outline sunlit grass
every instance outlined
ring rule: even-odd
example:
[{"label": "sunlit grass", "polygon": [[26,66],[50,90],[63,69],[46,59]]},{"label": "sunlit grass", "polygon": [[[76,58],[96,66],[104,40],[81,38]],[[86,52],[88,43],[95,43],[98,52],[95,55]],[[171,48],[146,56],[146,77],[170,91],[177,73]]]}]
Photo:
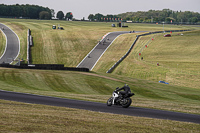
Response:
[{"label": "sunlit grass", "polygon": [[[154,35],[150,36],[141,37],[138,41],[130,55],[118,66],[112,74],[105,73],[109,68],[125,54],[135,39],[136,33],[123,35],[116,39],[115,41],[105,53],[94,68],[93,72],[87,73],[82,72],[56,71],[10,69],[0,68],[0,89],[4,90],[42,95],[91,101],[106,103],[112,92],[117,87],[122,87],[126,82],[134,93],[132,106],[183,112],[186,113],[199,114],[200,107],[199,102],[200,100],[199,79],[199,47],[198,43],[199,31],[193,32],[184,33],[184,36],[178,36],[174,32],[172,38],[163,38],[163,35],[155,36],[155,40],[150,43],[148,47],[141,51],[145,45]],[[131,131],[142,132],[198,132],[200,127],[196,124],[186,123],[164,120],[159,120],[144,118],[114,115],[80,110],[19,103],[0,100],[0,132],[63,132],[67,131],[72,132],[111,132],[116,130],[116,132],[127,132]],[[21,46],[20,57],[26,59],[26,51],[27,31],[30,27],[34,40],[34,46],[32,50],[33,63],[55,63],[75,67],[106,33],[116,31],[158,31],[162,30],[162,25],[150,24],[127,24],[129,28],[116,28],[110,27],[112,23],[82,22],[52,21],[30,20],[8,19],[0,19],[1,22],[7,25],[15,31],[20,38]],[[165,30],[176,29],[199,29],[194,27],[170,25],[166,25]],[[63,31],[51,29],[52,25],[59,25],[65,28]],[[169,85],[161,84],[157,82],[160,80],[164,80],[170,83]],[[142,62],[137,52],[141,52],[144,59]],[[176,43],[185,45],[189,51]],[[172,51],[179,51],[175,56]],[[155,66],[158,61],[160,66]],[[167,46],[170,42],[177,42],[171,44]],[[181,53],[178,48],[181,48]],[[192,44],[188,46],[191,41]]]},{"label": "sunlit grass", "polygon": [[[20,58],[26,59],[26,53],[27,31],[29,29],[31,29],[34,43],[34,45],[32,48],[32,63],[45,64],[64,64],[65,66],[76,67],[80,62],[88,53],[102,38],[105,34],[109,32],[120,31],[131,31],[135,30],[144,31],[153,31],[162,30],[162,25],[150,24],[136,24],[128,23],[128,28],[112,27],[111,26],[112,23],[101,22],[87,22],[65,21],[34,20],[12,19],[0,19],[1,22],[7,25],[13,29],[17,34],[20,38],[21,46]],[[175,29],[188,29],[188,27],[174,25],[170,26],[166,25],[166,30]],[[52,30],[52,25],[61,26],[65,29],[63,30]],[[118,22],[113,22],[114,24]]]},{"label": "sunlit grass", "polygon": [[200,90],[196,89],[181,87],[170,85],[166,85],[150,81],[144,80],[140,80],[132,78],[128,78],[121,76],[106,74],[87,73],[81,72],[57,71],[28,70],[8,69],[0,69],[0,89],[3,90],[43,95],[58,97],[91,101],[106,103],[107,99],[109,98],[116,87],[122,87],[126,82],[130,86],[132,91],[136,94],[133,98],[133,102],[132,106],[153,108],[158,109],[178,111],[182,112],[200,114],[200,105],[199,107],[200,95],[199,97]]},{"label": "sunlit grass", "polygon": [[[163,80],[172,84],[182,86],[190,87],[199,88],[200,70],[200,55],[199,51],[200,47],[198,39],[199,39],[199,35],[200,31],[191,31],[187,32],[183,32],[183,36],[181,36],[181,33],[172,33],[172,37],[168,38],[163,37],[164,34],[156,34],[140,37],[130,54],[113,72],[112,74],[120,75],[142,79],[145,79],[155,81]],[[135,38],[135,34],[129,34],[127,35],[121,35],[110,47],[107,51],[102,57],[99,61],[95,68],[93,69],[94,71],[105,72],[109,70],[125,53],[125,49],[129,49],[133,42]],[[154,39],[152,42],[152,37]],[[140,59],[143,57],[143,60]],[[156,65],[159,63],[159,66]],[[141,55],[138,54],[141,53]]]},{"label": "sunlit grass", "polygon": [[61,107],[56,107],[43,105],[27,104],[23,103],[0,100],[0,132],[19,132],[23,133],[32,132],[40,132],[44,133],[55,132],[59,133],[60,132],[74,133],[85,132],[114,132],[118,133],[125,132],[146,132],[150,133],[161,132],[180,132],[185,133],[192,132],[196,133],[199,132],[200,128],[199,124],[190,123],[173,121],[169,120],[165,120],[146,118],[120,115],[107,113],[95,112],[83,110],[74,109]]}]

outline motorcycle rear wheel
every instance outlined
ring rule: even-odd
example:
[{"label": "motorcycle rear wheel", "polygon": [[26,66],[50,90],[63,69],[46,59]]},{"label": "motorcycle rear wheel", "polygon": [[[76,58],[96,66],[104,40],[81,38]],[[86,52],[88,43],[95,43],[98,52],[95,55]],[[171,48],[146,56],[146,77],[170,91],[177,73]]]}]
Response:
[{"label": "motorcycle rear wheel", "polygon": [[127,108],[131,105],[132,101],[132,99],[130,98],[125,98],[122,104],[123,109],[124,108]]},{"label": "motorcycle rear wheel", "polygon": [[114,98],[110,97],[107,102],[107,106],[111,106],[112,104],[113,99]]}]

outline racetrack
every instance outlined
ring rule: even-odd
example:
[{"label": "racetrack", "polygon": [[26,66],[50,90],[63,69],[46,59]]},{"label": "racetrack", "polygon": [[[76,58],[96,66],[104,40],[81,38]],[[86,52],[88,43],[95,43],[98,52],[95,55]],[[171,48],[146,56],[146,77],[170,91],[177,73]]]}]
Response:
[{"label": "racetrack", "polygon": [[28,94],[12,92],[4,91],[0,90],[0,99],[9,100],[15,101],[28,103],[41,104],[55,106],[67,107],[72,108],[89,110],[93,111],[109,113],[125,115],[134,116],[145,117],[163,119],[173,120],[180,121],[198,123],[200,123],[200,115],[187,114],[183,113],[174,112],[168,111],[164,111],[152,109],[142,108],[135,107],[123,108],[119,106],[112,106],[110,107],[106,106],[106,103],[101,103],[84,101],[59,98],[43,96]]},{"label": "racetrack", "polygon": [[4,34],[5,34],[6,38],[6,48],[4,53],[0,58],[0,64],[5,63],[9,63],[9,64],[13,62],[17,57],[19,53],[20,49],[20,42],[18,36],[8,27],[3,24],[0,23],[0,27]]},{"label": "racetrack", "polygon": [[124,32],[113,32],[109,33],[106,35],[104,37],[89,53],[78,65],[77,67],[80,68],[89,68],[89,70],[92,70],[95,65],[101,57],[106,50],[112,43],[116,37],[122,34],[129,33],[131,33],[126,31]]},{"label": "racetrack", "polygon": [[[89,68],[89,70],[92,70],[93,68],[104,53],[109,47],[112,43],[119,35],[124,34],[130,33],[130,31],[121,31],[119,32],[113,32],[106,34],[102,40],[89,52],[86,56],[77,66],[79,68]],[[135,31],[137,32],[133,32],[135,33],[146,32],[144,31]]]},{"label": "racetrack", "polygon": [[[84,101],[75,100],[60,98],[42,96],[27,94],[13,92],[1,91],[0,89],[0,99],[9,100],[28,103],[42,104],[55,106],[59,106],[73,108],[82,109],[100,112],[119,114],[126,115],[135,116],[146,117],[162,119],[167,119],[172,120],[189,122],[200,123],[200,115],[197,115],[181,113],[166,111],[165,111],[143,108],[130,107],[125,109],[119,106],[115,106],[107,107],[105,103],[99,103]],[[14,58],[15,59],[16,58],[19,52],[19,40],[15,33],[8,28],[7,26],[0,24],[0,28],[4,27],[3,33],[7,36],[7,45],[6,50],[4,54],[0,59],[0,63],[6,62],[7,63],[11,63]],[[86,67],[92,69],[93,67],[104,52],[109,46],[116,37],[122,33],[119,32],[115,33],[114,31],[115,35],[113,36],[107,36],[92,50],[95,52],[90,52],[88,56],[86,56],[86,60],[85,64],[84,61],[78,67]],[[87,62],[91,59],[93,63],[89,63]],[[104,39],[106,39],[104,43],[103,44]],[[95,49],[99,51],[94,51]],[[12,60],[9,61],[9,59],[13,59]],[[129,33],[127,32],[122,32],[125,33]],[[89,66],[85,66],[88,65],[89,64]]]}]

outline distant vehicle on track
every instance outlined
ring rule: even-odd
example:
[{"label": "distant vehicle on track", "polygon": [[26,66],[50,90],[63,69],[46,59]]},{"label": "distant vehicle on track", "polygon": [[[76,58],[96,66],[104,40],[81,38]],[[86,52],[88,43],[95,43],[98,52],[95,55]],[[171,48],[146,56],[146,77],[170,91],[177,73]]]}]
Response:
[{"label": "distant vehicle on track", "polygon": [[171,34],[165,34],[164,37],[171,37]]}]

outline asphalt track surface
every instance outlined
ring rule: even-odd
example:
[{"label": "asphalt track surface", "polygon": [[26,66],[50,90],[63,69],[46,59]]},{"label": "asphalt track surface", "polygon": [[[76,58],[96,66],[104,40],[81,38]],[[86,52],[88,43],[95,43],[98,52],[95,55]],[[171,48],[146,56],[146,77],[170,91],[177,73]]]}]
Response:
[{"label": "asphalt track surface", "polygon": [[[89,52],[83,60],[79,63],[77,67],[80,68],[88,68],[90,70],[94,69],[93,68],[104,53],[109,47],[112,43],[119,35],[124,34],[130,33],[130,31],[122,31],[118,32],[113,32],[106,34],[102,40]],[[136,33],[143,32],[145,31],[135,31],[137,32],[133,32]]]},{"label": "asphalt track surface", "polygon": [[[7,41],[6,48],[4,53],[0,58],[0,64],[5,63],[9,63],[9,64],[13,62],[13,59],[14,61],[17,57],[19,53],[20,49],[20,42],[18,37],[10,28],[5,25],[0,23],[0,27],[4,34],[5,34],[6,38],[6,43]],[[3,29],[5,30],[2,30]]]},{"label": "asphalt track surface", "polygon": [[47,105],[64,107],[80,109],[88,110],[92,111],[108,113],[125,115],[132,116],[147,117],[151,118],[164,119],[179,121],[196,123],[200,124],[200,115],[196,115],[183,113],[174,112],[157,110],[153,109],[141,108],[135,107],[123,108],[120,106],[107,106],[106,103],[101,103],[85,101],[76,100],[60,98],[51,97],[28,94],[21,93],[11,92],[0,90],[0,99],[27,103],[38,104],[42,104]]}]

